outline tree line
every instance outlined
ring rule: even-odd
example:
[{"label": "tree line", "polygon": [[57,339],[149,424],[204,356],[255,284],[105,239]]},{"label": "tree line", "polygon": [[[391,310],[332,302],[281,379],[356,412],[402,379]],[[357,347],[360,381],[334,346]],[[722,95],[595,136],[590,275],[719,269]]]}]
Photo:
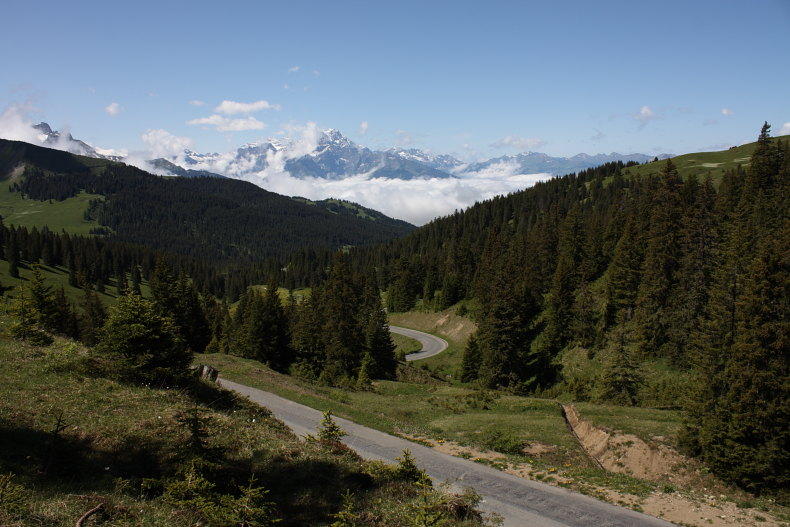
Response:
[{"label": "tree line", "polygon": [[67,297],[63,288],[56,289],[46,283],[39,263],[31,264],[31,277],[15,290],[11,311],[16,321],[11,334],[37,345],[50,343],[54,334],[81,340],[101,354],[117,359],[121,371],[126,371],[135,378],[153,382],[164,382],[184,374],[195,353],[226,353],[257,360],[280,372],[290,372],[313,381],[355,389],[368,389],[373,379],[394,379],[397,362],[386,316],[375,280],[351,273],[345,257],[337,254],[328,272],[328,280],[299,302],[291,294],[284,303],[275,281],[271,281],[265,288],[249,287],[233,306],[209,294],[201,294],[191,278],[175,271],[165,259],[156,260],[148,280],[150,295],[143,297],[138,282],[120,290],[116,305],[106,308],[91,283],[83,282],[83,299],[75,306]]}]

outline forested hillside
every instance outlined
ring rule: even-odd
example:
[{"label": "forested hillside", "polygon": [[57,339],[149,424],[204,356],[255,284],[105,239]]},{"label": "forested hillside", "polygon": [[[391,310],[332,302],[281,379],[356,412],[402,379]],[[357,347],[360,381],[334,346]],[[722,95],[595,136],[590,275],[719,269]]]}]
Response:
[{"label": "forested hillside", "polygon": [[[115,240],[143,245],[184,255],[223,261],[259,261],[270,257],[281,258],[297,250],[312,247],[336,248],[383,242],[405,234],[414,228],[407,223],[385,217],[368,217],[358,214],[345,214],[299,202],[288,197],[269,192],[247,182],[214,177],[162,178],[121,163],[84,157],[19,142],[2,140],[0,144],[0,175],[13,178],[10,188],[35,201],[64,200],[83,192],[104,197],[92,201],[85,213],[85,218],[95,220],[102,226],[94,232],[107,235]],[[48,225],[53,230],[59,230],[59,225]]]},{"label": "forested hillside", "polygon": [[469,343],[461,373],[463,380],[519,392],[569,394],[578,400],[598,400],[630,405],[683,406],[690,412],[685,442],[689,451],[701,455],[719,475],[750,488],[786,486],[790,432],[788,397],[788,267],[790,155],[787,142],[772,140],[766,123],[750,156],[713,181],[692,171],[682,178],[672,160],[640,167],[613,163],[542,183],[530,189],[479,204],[466,211],[433,222],[402,239],[375,248],[354,252],[356,266],[377,268],[392,311],[405,311],[415,307],[443,309],[465,298],[479,300],[478,331]]}]

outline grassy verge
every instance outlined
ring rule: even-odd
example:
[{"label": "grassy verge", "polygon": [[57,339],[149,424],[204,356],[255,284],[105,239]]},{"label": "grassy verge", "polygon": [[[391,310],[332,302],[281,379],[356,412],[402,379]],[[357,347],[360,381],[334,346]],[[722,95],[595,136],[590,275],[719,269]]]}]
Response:
[{"label": "grassy verge", "polygon": [[422,344],[417,340],[407,336],[394,333],[391,333],[392,339],[396,347],[396,355],[404,354],[408,354],[420,351],[422,348]]},{"label": "grassy verge", "polygon": [[[393,381],[377,381],[372,391],[348,391],[337,388],[313,385],[297,378],[272,371],[256,361],[227,355],[200,355],[196,360],[213,365],[228,379],[268,391],[320,410],[331,410],[337,415],[387,433],[449,441],[476,448],[493,450],[520,460],[555,466],[568,465],[590,468],[590,462],[568,431],[557,403],[553,400],[503,395],[491,392],[483,392],[444,383],[430,384]],[[547,447],[535,454],[535,445]]]}]

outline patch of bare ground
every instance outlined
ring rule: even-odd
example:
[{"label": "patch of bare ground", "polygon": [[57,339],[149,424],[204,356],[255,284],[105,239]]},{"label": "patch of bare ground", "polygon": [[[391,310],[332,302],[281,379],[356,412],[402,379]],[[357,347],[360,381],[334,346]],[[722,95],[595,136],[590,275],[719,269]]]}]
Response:
[{"label": "patch of bare ground", "polygon": [[696,500],[685,497],[677,493],[668,494],[654,493],[643,500],[640,505],[645,513],[682,525],[722,527],[739,526],[753,526],[778,527],[787,524],[778,520],[770,515],[753,509],[740,509],[732,501],[718,500],[711,496]]},{"label": "patch of bare ground", "polygon": [[585,451],[605,469],[613,472],[625,474],[650,481],[665,482],[682,485],[686,485],[703,477],[699,466],[692,460],[683,456],[667,445],[658,443],[649,443],[634,435],[621,433],[593,425],[590,421],[583,419],[573,405],[562,405],[568,423]]}]

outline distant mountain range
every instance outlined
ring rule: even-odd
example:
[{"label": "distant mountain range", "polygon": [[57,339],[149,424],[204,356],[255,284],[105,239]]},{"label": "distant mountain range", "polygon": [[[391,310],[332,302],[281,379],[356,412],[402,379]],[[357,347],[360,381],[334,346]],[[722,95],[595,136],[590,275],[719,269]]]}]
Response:
[{"label": "distant mountain range", "polygon": [[[627,154],[613,153],[589,155],[583,153],[568,157],[554,157],[540,152],[528,152],[498,157],[479,162],[467,164],[450,155],[444,154],[437,155],[417,149],[390,148],[385,150],[373,150],[355,143],[334,128],[318,132],[317,140],[306,148],[304,142],[287,139],[271,139],[267,141],[245,144],[234,151],[223,153],[200,153],[189,150],[169,159],[161,158],[150,160],[151,169],[184,177],[207,176],[254,180],[267,175],[267,170],[283,171],[298,179],[317,178],[329,180],[339,180],[354,176],[408,180],[436,178],[454,178],[504,166],[513,174],[528,174],[545,173],[563,175],[614,161],[645,163],[656,157],[639,153]],[[82,155],[118,161],[123,160],[121,156],[103,154],[89,144],[54,130],[45,122],[34,127],[40,132],[46,145]],[[657,158],[664,159],[672,155],[662,154]]]},{"label": "distant mountain range", "polygon": [[617,153],[589,155],[584,153],[578,154],[571,157],[553,157],[543,153],[535,152],[527,152],[514,155],[507,155],[467,165],[463,171],[469,173],[478,172],[499,164],[509,164],[514,165],[515,173],[521,174],[544,173],[550,173],[556,175],[563,175],[584,170],[596,166],[615,161],[644,163],[656,159],[665,159],[673,156],[669,154],[661,154],[656,157],[638,153],[632,154],[623,154]]}]

